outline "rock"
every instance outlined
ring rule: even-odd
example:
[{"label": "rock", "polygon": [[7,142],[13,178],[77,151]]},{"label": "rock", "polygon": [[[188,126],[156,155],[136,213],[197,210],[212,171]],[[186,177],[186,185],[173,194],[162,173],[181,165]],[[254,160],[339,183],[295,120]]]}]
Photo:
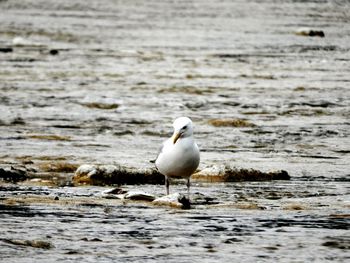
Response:
[{"label": "rock", "polygon": [[114,184],[118,185],[127,184],[133,185],[138,184],[164,184],[164,176],[155,169],[135,169],[119,166],[121,165],[92,165],[86,164],[80,166],[76,171],[73,177],[73,182],[77,184],[105,185],[110,185]]},{"label": "rock", "polygon": [[101,196],[105,198],[118,199],[122,199],[127,192],[127,191],[124,190],[120,188],[112,188],[114,189],[110,189],[104,190],[101,194]]},{"label": "rock", "polygon": [[98,99],[94,98],[86,97],[80,104],[83,106],[90,108],[101,109],[106,110],[117,109],[119,106],[121,102],[112,98],[102,98]]},{"label": "rock", "polygon": [[118,104],[110,103],[94,102],[91,102],[87,103],[83,103],[81,104],[89,108],[104,109],[108,110],[111,109],[115,109],[119,107],[119,105]]},{"label": "rock", "polygon": [[19,117],[14,118],[12,121],[11,119],[10,125],[25,125],[26,123],[23,118]]},{"label": "rock", "polygon": [[59,50],[55,49],[52,49],[49,51],[50,55],[54,55],[52,56],[57,55],[59,54]]},{"label": "rock", "polygon": [[55,162],[54,161],[50,161],[48,162],[44,162],[39,165],[40,169],[43,171],[47,172],[64,173],[71,173],[75,172],[79,165],[66,162],[59,161]]},{"label": "rock", "polygon": [[350,248],[350,239],[347,237],[340,236],[338,237],[328,237],[329,240],[323,243],[322,242],[322,246],[326,246],[327,247],[340,249],[349,250]]},{"label": "rock", "polygon": [[0,52],[3,53],[9,53],[13,52],[13,48],[9,47],[2,47],[4,48],[0,48]]},{"label": "rock", "polygon": [[308,28],[301,28],[295,31],[296,36],[297,35],[304,36],[316,37],[314,36],[319,37],[325,37],[325,35],[323,31],[321,30],[316,30]]},{"label": "rock", "polygon": [[0,179],[3,179],[4,181],[13,182],[17,182],[26,180],[28,177],[27,171],[22,169],[11,167],[11,170],[6,170],[2,168],[0,168]]},{"label": "rock", "polygon": [[204,169],[196,173],[191,176],[191,180],[195,181],[214,182],[222,182],[224,181],[225,167],[224,165],[212,165],[214,166],[204,168]]},{"label": "rock", "polygon": [[212,119],[208,121],[209,124],[216,127],[255,127],[256,125],[246,120],[242,119]]},{"label": "rock", "polygon": [[[151,184],[164,184],[164,176],[158,172],[155,168],[137,169],[130,168],[117,165],[92,165],[86,164],[78,167],[73,177],[73,183],[78,184],[103,185],[119,185],[126,184],[130,185]],[[262,171],[251,169],[240,169],[226,165],[213,165],[202,170],[194,174],[191,178],[193,181],[204,182],[226,182],[249,181],[287,180],[290,180],[290,175],[285,171],[262,172]],[[104,198],[123,198],[121,197],[116,197],[115,193],[104,192]]]},{"label": "rock", "polygon": [[35,248],[50,249],[54,247],[50,242],[39,240],[26,240],[8,239],[0,239],[4,242],[15,245],[28,246],[34,247]]},{"label": "rock", "polygon": [[335,219],[340,219],[338,218],[343,219],[350,219],[350,214],[332,214],[331,213],[330,218]]},{"label": "rock", "polygon": [[29,40],[22,37],[14,37],[12,41],[12,44],[15,46],[30,46],[34,44]]},{"label": "rock", "polygon": [[152,203],[153,204],[159,206],[167,206],[177,208],[186,209],[190,209],[190,202],[187,197],[179,193],[175,193],[173,194],[172,194],[155,199]]},{"label": "rock", "polygon": [[124,199],[125,195],[129,192],[121,188],[117,187],[118,188],[109,189],[102,191],[100,195],[101,195],[101,197],[109,199]]},{"label": "rock", "polygon": [[109,189],[102,192],[101,195],[102,197],[110,199],[125,199],[143,201],[153,201],[155,198],[155,196],[142,191],[126,191],[120,188],[116,188],[112,189]]},{"label": "rock", "polygon": [[101,242],[104,241],[98,238],[95,238],[89,239],[86,237],[85,237],[81,239],[82,241],[93,242]]},{"label": "rock", "polygon": [[154,195],[149,194],[145,192],[139,191],[129,191],[131,192],[127,192],[124,197],[126,199],[134,200],[147,201],[152,201],[156,199]]},{"label": "rock", "polygon": [[192,175],[191,179],[195,181],[212,182],[226,182],[249,181],[259,181],[280,180],[290,180],[290,175],[285,170],[270,172],[263,172],[258,170],[250,169],[240,169],[226,165],[213,165],[202,170]]},{"label": "rock", "polygon": [[235,237],[230,237],[232,238],[229,238],[224,241],[223,242],[223,243],[228,244],[233,244],[237,242],[241,242],[244,241]]},{"label": "rock", "polygon": [[30,134],[25,136],[27,137],[27,138],[40,140],[57,141],[71,141],[71,138],[68,136],[64,136],[52,134]]}]

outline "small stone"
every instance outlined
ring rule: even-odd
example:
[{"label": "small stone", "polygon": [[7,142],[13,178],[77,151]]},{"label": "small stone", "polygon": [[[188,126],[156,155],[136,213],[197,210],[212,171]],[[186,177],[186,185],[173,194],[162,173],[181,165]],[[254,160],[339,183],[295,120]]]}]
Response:
[{"label": "small stone", "polygon": [[81,239],[81,241],[92,242],[102,242],[102,240],[98,238],[95,238],[89,239],[86,237],[85,237]]},{"label": "small stone", "polygon": [[134,200],[147,201],[151,201],[155,200],[155,196],[141,191],[131,191],[127,193],[126,194],[124,197],[126,199]]},{"label": "small stone", "polygon": [[242,242],[242,240],[235,237],[233,237],[226,239],[223,243],[227,244],[231,244],[239,242]]},{"label": "small stone", "polygon": [[59,53],[60,52],[56,49],[52,49],[49,51],[50,55],[58,55]]},{"label": "small stone", "polygon": [[321,30],[316,30],[308,28],[301,28],[297,30],[296,30],[295,34],[298,35],[302,36],[319,37],[325,37],[325,35],[323,31]]},{"label": "small stone", "polygon": [[94,242],[101,242],[104,241],[98,238],[93,238],[89,241]]},{"label": "small stone", "polygon": [[350,242],[348,240],[342,239],[344,240],[341,239],[337,240],[330,240],[323,243],[322,242],[322,246],[324,246],[334,248],[347,250],[350,249]]},{"label": "small stone", "polygon": [[123,190],[120,188],[113,188],[115,189],[110,189],[102,191],[100,194],[101,197],[108,199],[124,199],[125,193],[126,195],[127,191]]},{"label": "small stone", "polygon": [[0,52],[5,53],[9,53],[13,52],[13,48],[7,47],[5,48],[0,48]]},{"label": "small stone", "polygon": [[160,206],[167,206],[177,208],[186,209],[190,209],[190,201],[183,195],[179,193],[175,193],[173,194],[172,194],[155,199],[152,203],[155,205]]},{"label": "small stone", "polygon": [[34,183],[38,183],[42,182],[42,179],[40,178],[32,178],[34,179],[30,179],[30,182]]},{"label": "small stone", "polygon": [[127,193],[127,191],[122,189],[123,188],[112,188],[114,189],[109,189],[102,192],[105,194],[112,194],[116,195],[125,194]]},{"label": "small stone", "polygon": [[15,46],[23,46],[32,45],[32,42],[27,39],[26,39],[22,37],[15,37],[14,39],[13,37],[12,44]]}]

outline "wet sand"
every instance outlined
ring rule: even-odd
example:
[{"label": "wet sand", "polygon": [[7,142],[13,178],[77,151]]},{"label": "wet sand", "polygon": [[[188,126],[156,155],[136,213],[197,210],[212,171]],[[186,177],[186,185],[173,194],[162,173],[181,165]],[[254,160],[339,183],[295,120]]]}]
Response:
[{"label": "wet sand", "polygon": [[[1,259],[7,262],[25,262],[30,257],[37,262],[74,261],[82,260],[90,262],[136,261],[149,262],[165,260],[170,262],[223,261],[267,262],[344,261],[349,258],[349,162],[350,94],[349,89],[350,55],[349,1],[288,1],[281,3],[270,1],[187,1],[183,2],[163,1],[74,1],[0,1],[0,150],[0,168],[26,167],[31,177],[41,179],[12,184],[0,182]],[[142,170],[150,168],[161,143],[171,132],[171,121],[182,114],[191,117],[195,124],[195,136],[201,151],[200,169],[213,165],[229,164],[237,167],[264,171],[287,170],[292,180],[277,182],[195,183],[192,190],[216,198],[217,204],[196,205],[190,210],[160,208],[144,203],[105,199],[97,195],[107,187],[87,186],[72,187],[70,181],[75,169],[82,164],[114,164]],[[128,189],[141,189],[159,196],[165,192],[162,185],[124,186]],[[324,32],[324,37],[300,35],[300,27]],[[37,248],[37,243],[9,242],[13,240],[40,240],[52,244],[46,248]],[[185,185],[174,186],[174,191],[185,192]]]}]

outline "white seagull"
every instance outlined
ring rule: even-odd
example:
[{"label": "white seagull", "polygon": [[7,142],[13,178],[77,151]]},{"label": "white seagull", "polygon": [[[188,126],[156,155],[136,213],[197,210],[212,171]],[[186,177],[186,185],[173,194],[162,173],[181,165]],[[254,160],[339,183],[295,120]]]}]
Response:
[{"label": "white seagull", "polygon": [[173,124],[174,132],[171,138],[167,139],[163,144],[161,151],[158,156],[155,163],[157,168],[165,177],[166,194],[169,195],[169,178],[183,178],[187,179],[188,198],[189,198],[190,188],[190,177],[198,167],[200,160],[200,156],[199,149],[193,138],[193,127],[191,119],[187,117],[180,117],[175,120]]}]

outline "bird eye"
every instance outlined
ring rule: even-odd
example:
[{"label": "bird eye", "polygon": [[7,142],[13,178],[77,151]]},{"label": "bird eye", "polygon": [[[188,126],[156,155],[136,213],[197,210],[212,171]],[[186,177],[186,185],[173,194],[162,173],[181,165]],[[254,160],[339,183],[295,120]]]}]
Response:
[{"label": "bird eye", "polygon": [[183,130],[187,129],[187,125],[182,128]]}]

